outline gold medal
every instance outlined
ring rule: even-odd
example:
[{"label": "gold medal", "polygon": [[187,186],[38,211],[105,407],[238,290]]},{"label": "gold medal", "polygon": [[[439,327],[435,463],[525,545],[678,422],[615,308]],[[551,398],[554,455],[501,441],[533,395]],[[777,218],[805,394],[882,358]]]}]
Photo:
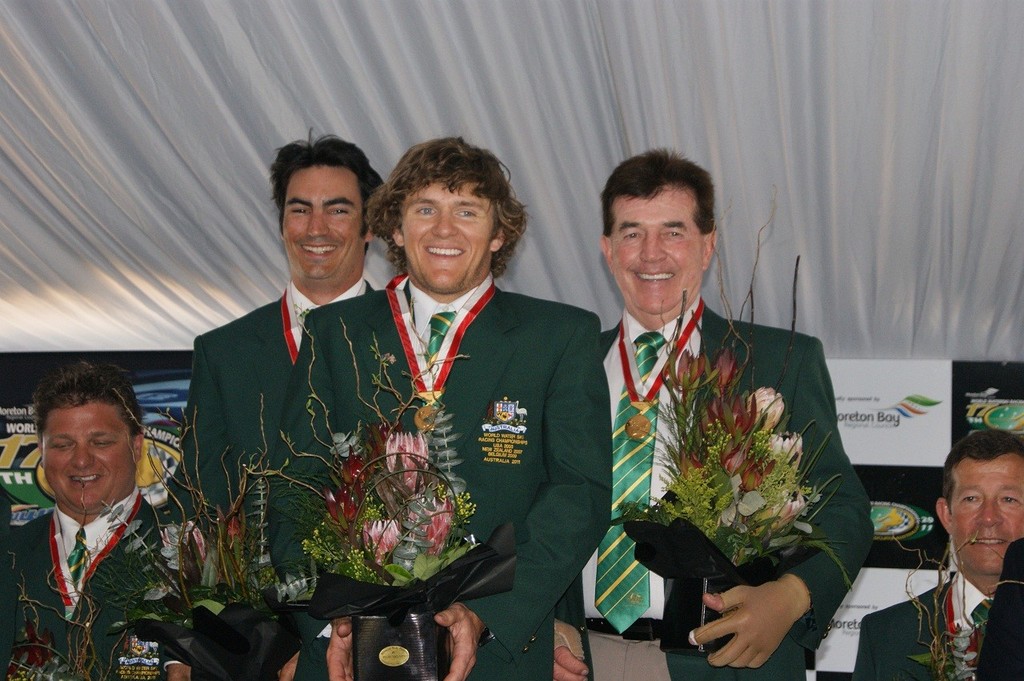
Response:
[{"label": "gold medal", "polygon": [[638,440],[642,440],[650,433],[651,427],[651,422],[647,417],[642,414],[637,414],[629,418],[625,426],[625,432],[631,439]]},{"label": "gold medal", "polygon": [[418,408],[414,416],[414,422],[417,428],[421,432],[428,432],[434,428],[434,421],[437,411],[436,407],[432,404],[428,404]]}]

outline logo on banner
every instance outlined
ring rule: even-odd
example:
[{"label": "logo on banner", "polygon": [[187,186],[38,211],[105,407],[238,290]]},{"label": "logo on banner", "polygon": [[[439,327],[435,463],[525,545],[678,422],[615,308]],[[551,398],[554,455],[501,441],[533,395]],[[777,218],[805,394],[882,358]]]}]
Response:
[{"label": "logo on banner", "polygon": [[998,398],[999,389],[991,388],[984,391],[964,394],[970,400],[966,406],[966,420],[972,430],[993,429],[1003,430],[1019,434],[1024,434],[1024,399]]},{"label": "logo on banner", "polygon": [[843,405],[837,404],[838,411],[837,415],[839,424],[849,428],[898,428],[904,419],[911,419],[925,416],[942,401],[919,394],[912,394],[905,397],[892,406],[880,408],[857,408],[845,410],[841,406],[852,406],[862,402],[879,402],[879,397],[849,397],[843,396],[837,397],[837,403],[846,403]]},{"label": "logo on banner", "polygon": [[919,507],[895,502],[882,502],[872,501],[870,515],[874,528],[874,539],[884,541],[909,541],[919,539],[929,534],[934,527],[935,517]]}]

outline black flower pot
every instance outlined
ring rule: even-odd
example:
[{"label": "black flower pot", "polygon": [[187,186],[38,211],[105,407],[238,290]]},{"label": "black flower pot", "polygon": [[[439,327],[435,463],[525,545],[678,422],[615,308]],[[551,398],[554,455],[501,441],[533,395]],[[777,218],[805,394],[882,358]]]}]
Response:
[{"label": "black flower pot", "polygon": [[448,631],[434,622],[434,613],[431,609],[410,610],[399,623],[394,624],[385,616],[352,615],[354,676],[356,681],[438,681],[448,674],[450,662]]}]

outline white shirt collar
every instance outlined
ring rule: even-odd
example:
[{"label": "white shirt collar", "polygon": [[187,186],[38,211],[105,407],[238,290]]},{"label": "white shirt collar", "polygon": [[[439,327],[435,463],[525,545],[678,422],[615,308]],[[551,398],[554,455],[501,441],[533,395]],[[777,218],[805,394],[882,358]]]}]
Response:
[{"label": "white shirt collar", "polygon": [[418,288],[409,279],[409,288],[413,318],[417,335],[424,339],[429,337],[429,320],[436,312],[447,311],[460,311],[475,293],[482,287],[486,288],[490,286],[493,281],[492,275],[488,274],[486,278],[479,284],[466,292],[455,300],[449,303],[439,303],[428,294]]},{"label": "white shirt collar", "polygon": [[111,535],[125,520],[134,505],[139,493],[138,488],[134,488],[130,495],[120,502],[113,504],[112,508],[122,507],[123,511],[122,516],[117,516],[107,513],[103,513],[93,520],[83,526],[79,524],[78,520],[66,514],[58,508],[53,509],[57,522],[57,529],[60,535],[57,539],[64,550],[64,556],[68,555],[74,547],[79,528],[84,527],[86,535],[86,543],[91,555],[95,556],[98,551],[105,547]]},{"label": "white shirt collar", "polygon": [[[680,319],[676,317],[659,329],[647,329],[628,312],[624,310],[623,317],[627,342],[632,342],[641,334],[648,331],[660,331],[667,341],[671,341],[677,331]],[[691,354],[696,355],[699,351],[701,346],[699,329],[694,329],[686,348],[690,350]],[[682,318],[688,322],[697,308],[700,298],[696,298],[688,308]]]},{"label": "white shirt collar", "polygon": [[[302,342],[304,313],[319,307],[297,289],[294,283],[290,281],[286,291],[286,305],[289,317],[289,327],[296,347],[300,347]],[[362,295],[367,289],[367,282],[362,277],[358,282],[330,302],[332,303]]]},{"label": "white shirt collar", "polygon": [[951,587],[953,596],[952,601],[955,623],[961,629],[975,626],[970,613],[987,597],[974,584],[964,578],[962,571],[958,571],[954,576]]},{"label": "white shirt collar", "polygon": [[[297,289],[293,281],[290,281],[287,289],[288,303],[290,308],[297,314],[319,307]],[[355,297],[365,292],[367,284],[365,279],[360,278],[357,283],[329,302],[331,303]]]}]

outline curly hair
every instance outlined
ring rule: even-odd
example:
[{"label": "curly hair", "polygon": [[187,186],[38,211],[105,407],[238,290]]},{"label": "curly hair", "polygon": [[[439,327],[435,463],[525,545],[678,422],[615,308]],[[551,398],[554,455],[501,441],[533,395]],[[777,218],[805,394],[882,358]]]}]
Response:
[{"label": "curly hair", "polygon": [[403,155],[387,180],[370,198],[366,208],[366,217],[370,230],[387,245],[389,258],[399,272],[406,272],[408,264],[404,249],[394,242],[393,233],[401,227],[404,205],[414,194],[432,184],[441,184],[451,193],[467,188],[476,196],[489,200],[493,208],[495,222],[493,235],[501,234],[505,242],[492,256],[490,266],[492,275],[500,276],[505,270],[518,242],[526,230],[527,216],[524,205],[517,199],[510,183],[508,168],[490,151],[471,145],[459,136],[431,140],[413,146]]},{"label": "curly hair", "polygon": [[131,437],[142,433],[142,418],[141,409],[132,385],[124,370],[113,364],[94,364],[83,360],[78,362],[56,367],[47,372],[39,382],[33,394],[34,417],[37,433],[41,436],[45,428],[48,416],[53,410],[76,407],[95,402],[108,404],[118,409],[121,419],[127,425]]}]

